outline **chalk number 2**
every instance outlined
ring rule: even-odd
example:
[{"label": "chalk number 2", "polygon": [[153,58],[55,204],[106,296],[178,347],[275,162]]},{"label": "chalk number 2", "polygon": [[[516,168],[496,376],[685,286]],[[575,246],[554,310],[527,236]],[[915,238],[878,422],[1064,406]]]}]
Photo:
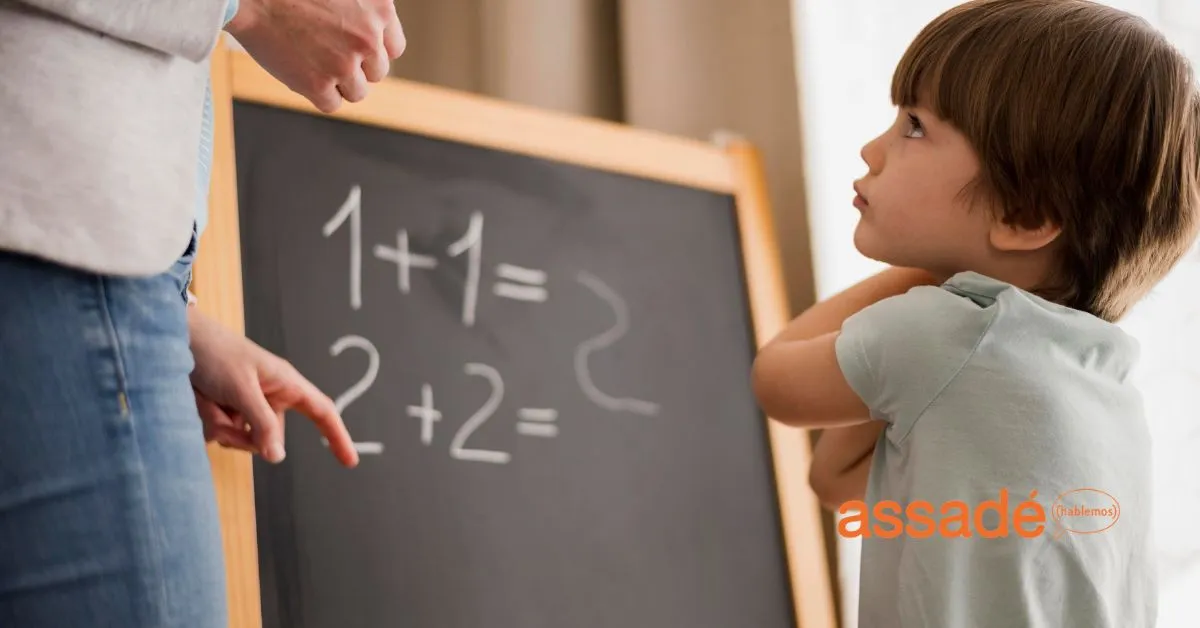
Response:
[{"label": "chalk number 2", "polygon": [[464,367],[467,374],[485,377],[491,383],[492,391],[485,403],[459,429],[452,441],[450,451],[451,456],[457,459],[502,464],[509,462],[511,455],[506,452],[465,448],[466,440],[493,415],[503,398],[503,382],[497,370],[481,363],[469,363]]}]

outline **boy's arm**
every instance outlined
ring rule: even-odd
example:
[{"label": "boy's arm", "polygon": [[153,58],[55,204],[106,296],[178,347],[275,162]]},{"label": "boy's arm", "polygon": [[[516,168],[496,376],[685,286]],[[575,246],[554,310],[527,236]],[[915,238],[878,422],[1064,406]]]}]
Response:
[{"label": "boy's arm", "polygon": [[887,426],[885,422],[876,419],[860,424],[823,430],[815,446],[808,479],[811,488],[825,507],[835,511],[842,503],[852,500],[864,500],[867,481],[875,446],[880,435]]},{"label": "boy's arm", "polygon": [[754,391],[760,406],[767,415],[784,423],[813,427],[831,427],[859,424],[869,420],[869,410],[847,382],[838,364],[835,345],[839,330],[846,319],[866,307],[886,298],[902,294],[916,286],[941,284],[941,279],[923,270],[904,268],[892,268],[875,275],[812,307],[796,318],[758,353],[752,373]]},{"label": "boy's arm", "polygon": [[[879,273],[812,307],[791,322],[788,327],[767,345],[755,361],[754,380],[756,395],[767,414],[781,420],[803,416],[803,394],[843,395],[849,397],[826,405],[840,405],[849,409],[840,422],[848,425],[837,427],[838,420],[817,421],[827,426],[816,443],[808,481],[820,501],[826,508],[835,509],[847,500],[863,500],[875,444],[887,423],[869,419],[869,411],[844,380],[834,355],[832,364],[806,359],[806,355],[820,351],[833,352],[833,342],[845,319],[866,307],[885,298],[904,293],[915,286],[941,284],[941,279],[923,271],[903,268],[894,268]],[[808,378],[822,367],[827,370],[817,378],[837,380],[838,385],[824,391],[810,385],[801,391],[786,389],[800,378]],[[791,351],[779,351],[780,346],[790,347]],[[825,348],[817,345],[821,342],[827,342]]]}]

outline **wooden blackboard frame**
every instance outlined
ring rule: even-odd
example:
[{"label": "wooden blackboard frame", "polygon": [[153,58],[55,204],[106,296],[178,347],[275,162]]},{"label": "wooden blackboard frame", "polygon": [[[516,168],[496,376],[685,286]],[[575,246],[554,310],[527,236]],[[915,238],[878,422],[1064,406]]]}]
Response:
[{"label": "wooden blackboard frame", "polygon": [[[732,195],[735,200],[755,342],[761,346],[788,323],[788,310],[778,248],[760,159],[753,145],[732,136],[711,144],[606,122],[566,115],[390,77],[376,86],[364,102],[345,105],[330,117],[359,124],[383,127]],[[233,120],[233,100],[326,116],[264,71],[249,55],[221,44],[213,54],[212,65],[215,129],[209,220],[195,265],[195,289],[201,309],[236,331],[245,333]],[[808,431],[769,421],[769,434],[797,624],[800,628],[832,628],[837,625],[818,500],[806,483],[812,455]],[[262,627],[252,463],[250,455],[213,446],[209,449],[222,525],[230,620],[232,628]]]}]

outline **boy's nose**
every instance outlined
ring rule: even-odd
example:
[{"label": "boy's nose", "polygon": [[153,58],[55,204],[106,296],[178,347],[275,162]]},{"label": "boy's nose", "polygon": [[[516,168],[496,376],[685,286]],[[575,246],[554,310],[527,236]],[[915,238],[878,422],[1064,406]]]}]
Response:
[{"label": "boy's nose", "polygon": [[883,161],[882,141],[884,136],[880,135],[863,146],[860,152],[860,156],[868,168],[871,174],[877,174],[882,167]]}]

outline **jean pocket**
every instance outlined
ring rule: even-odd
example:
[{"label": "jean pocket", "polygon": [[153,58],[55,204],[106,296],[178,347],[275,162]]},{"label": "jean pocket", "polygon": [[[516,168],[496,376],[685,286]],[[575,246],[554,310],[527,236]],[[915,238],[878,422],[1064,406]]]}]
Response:
[{"label": "jean pocket", "polygon": [[196,223],[193,222],[191,237],[185,250],[168,271],[179,287],[179,293],[185,304],[188,302],[187,294],[192,282],[193,272],[193,267],[198,247],[198,236]]}]

